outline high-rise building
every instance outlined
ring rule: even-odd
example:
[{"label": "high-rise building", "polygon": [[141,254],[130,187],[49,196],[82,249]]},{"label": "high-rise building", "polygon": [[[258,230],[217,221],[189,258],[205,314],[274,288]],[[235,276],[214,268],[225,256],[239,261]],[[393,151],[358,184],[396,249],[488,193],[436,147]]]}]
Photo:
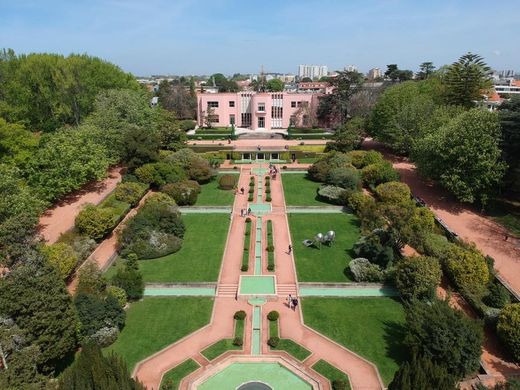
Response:
[{"label": "high-rise building", "polygon": [[383,76],[383,74],[380,68],[374,68],[370,69],[367,76],[369,80],[373,80],[384,77]]},{"label": "high-rise building", "polygon": [[300,79],[307,77],[311,78],[312,79],[318,79],[324,76],[327,76],[328,72],[328,67],[324,65],[306,65],[300,64],[299,67],[298,71],[298,75]]},{"label": "high-rise building", "polygon": [[358,70],[358,68],[354,65],[349,65],[345,66],[344,70],[348,72],[357,72]]}]

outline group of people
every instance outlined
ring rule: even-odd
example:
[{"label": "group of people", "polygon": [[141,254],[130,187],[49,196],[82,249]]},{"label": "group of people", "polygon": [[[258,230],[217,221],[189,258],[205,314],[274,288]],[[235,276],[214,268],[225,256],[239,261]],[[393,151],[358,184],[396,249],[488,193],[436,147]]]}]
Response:
[{"label": "group of people", "polygon": [[275,180],[278,173],[279,172],[277,167],[274,165],[270,163],[269,166],[269,174],[272,179]]},{"label": "group of people", "polygon": [[290,309],[294,309],[292,310],[295,311],[297,306],[298,306],[298,300],[296,297],[292,297],[292,296],[290,293],[287,299],[287,304]]},{"label": "group of people", "polygon": [[251,208],[247,208],[249,209],[242,209],[240,210],[241,214],[241,217],[245,217],[250,215],[251,213]]}]

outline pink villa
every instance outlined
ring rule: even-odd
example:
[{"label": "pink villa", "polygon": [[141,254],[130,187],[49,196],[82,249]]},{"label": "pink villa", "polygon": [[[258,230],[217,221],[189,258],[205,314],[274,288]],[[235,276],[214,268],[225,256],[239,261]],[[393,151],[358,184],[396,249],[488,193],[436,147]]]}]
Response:
[{"label": "pink villa", "polygon": [[311,93],[263,92],[244,91],[233,93],[197,93],[197,126],[205,126],[209,120],[214,127],[227,127],[233,125],[240,128],[246,128],[254,130],[266,130],[287,129],[290,125],[300,127],[311,127],[311,118],[314,114],[318,105],[318,99],[321,94]]}]

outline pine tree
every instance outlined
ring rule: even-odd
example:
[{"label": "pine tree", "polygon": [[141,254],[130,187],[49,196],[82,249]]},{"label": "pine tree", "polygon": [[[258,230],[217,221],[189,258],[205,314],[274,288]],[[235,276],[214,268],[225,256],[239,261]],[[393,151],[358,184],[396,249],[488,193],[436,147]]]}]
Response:
[{"label": "pine tree", "polygon": [[457,380],[453,375],[449,374],[445,367],[434,363],[428,358],[424,356],[417,357],[413,356],[411,360],[404,362],[396,373],[387,390],[428,390],[432,389],[441,390],[456,390],[455,384]]}]

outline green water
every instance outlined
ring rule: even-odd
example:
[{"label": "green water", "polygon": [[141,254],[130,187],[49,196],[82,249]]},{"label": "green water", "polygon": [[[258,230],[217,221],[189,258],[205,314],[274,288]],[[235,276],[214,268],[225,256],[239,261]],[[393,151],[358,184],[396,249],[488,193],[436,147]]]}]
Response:
[{"label": "green water", "polygon": [[222,213],[231,213],[232,209],[231,207],[199,207],[195,208],[191,207],[179,207],[181,214],[187,214],[208,213],[212,214],[211,213],[215,214]]},{"label": "green water", "polygon": [[211,296],[211,297],[216,295],[215,287],[202,287],[198,288],[194,287],[172,287],[170,288],[145,288],[144,295],[147,296]]},{"label": "green water", "polygon": [[275,281],[274,276],[258,276],[242,275],[240,278],[240,289],[239,294],[244,295],[275,295]]},{"label": "green water", "polygon": [[253,326],[252,333],[252,355],[259,355],[261,352],[261,334],[260,336],[261,328],[261,309],[259,306],[255,306],[253,312],[253,317],[252,322]]},{"label": "green water", "polygon": [[248,382],[260,382],[265,384],[276,390],[283,390],[287,389],[294,390],[311,390],[312,386],[307,382],[281,365],[277,363],[247,362],[249,363],[234,363],[220,371],[198,386],[198,390],[235,390],[240,386]]},{"label": "green water", "polygon": [[332,287],[310,287],[300,286],[299,291],[299,295],[303,297],[307,296],[320,296],[324,297],[328,296],[341,297],[379,297],[398,296],[399,294],[396,290],[388,287],[378,288],[374,288],[354,287],[350,288]]}]

